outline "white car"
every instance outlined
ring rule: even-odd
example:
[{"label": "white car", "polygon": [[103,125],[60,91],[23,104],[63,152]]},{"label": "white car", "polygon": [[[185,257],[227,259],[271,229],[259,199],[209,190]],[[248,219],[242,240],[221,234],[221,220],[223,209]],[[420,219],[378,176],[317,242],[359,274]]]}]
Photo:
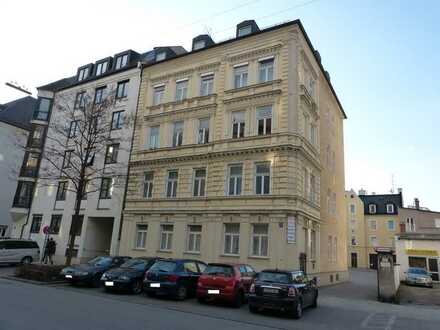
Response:
[{"label": "white car", "polygon": [[39,261],[40,255],[40,250],[38,244],[34,241],[29,240],[13,239],[0,239],[0,264],[10,264],[27,263],[31,263],[34,261]]}]

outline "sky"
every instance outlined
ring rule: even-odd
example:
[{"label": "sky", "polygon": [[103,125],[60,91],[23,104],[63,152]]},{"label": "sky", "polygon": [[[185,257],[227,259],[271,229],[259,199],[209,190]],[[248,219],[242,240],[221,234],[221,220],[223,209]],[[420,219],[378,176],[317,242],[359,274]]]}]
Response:
[{"label": "sky", "polygon": [[77,67],[128,49],[144,52],[156,46],[181,45],[190,50],[192,37],[202,33],[210,33],[216,42],[233,36],[236,24],[247,19],[255,19],[260,28],[300,18],[315,48],[319,50],[324,67],[330,72],[332,83],[349,118],[344,122],[346,189],[365,189],[369,192],[385,193],[402,188],[405,206],[413,203],[415,197],[419,198],[422,206],[440,211],[440,69],[438,62],[440,49],[440,25],[438,21],[440,1],[378,0],[292,0],[154,1],[128,0],[124,1],[42,0],[37,1],[1,0],[0,5],[1,48],[0,53],[0,104],[24,96],[3,84],[8,81],[16,81],[36,94],[35,87],[76,74]]}]

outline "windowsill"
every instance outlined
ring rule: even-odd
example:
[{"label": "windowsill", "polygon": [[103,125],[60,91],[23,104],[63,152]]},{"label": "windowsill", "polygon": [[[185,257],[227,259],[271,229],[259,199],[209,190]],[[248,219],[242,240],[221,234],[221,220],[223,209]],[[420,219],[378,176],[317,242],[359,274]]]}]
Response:
[{"label": "windowsill", "polygon": [[138,251],[145,251],[148,249],[144,248],[134,248],[131,250]]},{"label": "windowsill", "polygon": [[105,198],[101,198],[100,196],[99,201],[104,200],[111,200],[111,197]]},{"label": "windowsill", "polygon": [[274,80],[273,80],[265,82],[261,82],[250,85],[245,86],[241,87],[234,88],[227,90],[224,91],[225,94],[228,94],[236,92],[243,91],[248,89],[262,87],[275,84],[281,82],[281,79],[276,79]]},{"label": "windowsill", "polygon": [[150,110],[158,109],[162,107],[167,107],[173,105],[177,105],[182,104],[186,102],[192,102],[198,100],[209,99],[209,98],[217,96],[217,94],[215,93],[214,93],[204,96],[187,97],[187,98],[180,100],[175,100],[167,102],[160,103],[155,105],[151,105],[146,109],[152,109]]},{"label": "windowsill", "polygon": [[170,254],[174,252],[171,250],[163,250],[159,249],[158,251],[157,249],[157,252],[162,253],[169,253]]},{"label": "windowsill", "polygon": [[250,255],[252,256],[248,256],[248,258],[252,259],[256,259],[267,260],[271,258],[267,256],[256,256]]},{"label": "windowsill", "polygon": [[195,255],[200,255],[201,253],[202,252],[189,251],[185,251],[182,253],[186,254]]},{"label": "windowsill", "polygon": [[219,256],[224,257],[239,258],[240,256],[240,254],[222,254]]}]

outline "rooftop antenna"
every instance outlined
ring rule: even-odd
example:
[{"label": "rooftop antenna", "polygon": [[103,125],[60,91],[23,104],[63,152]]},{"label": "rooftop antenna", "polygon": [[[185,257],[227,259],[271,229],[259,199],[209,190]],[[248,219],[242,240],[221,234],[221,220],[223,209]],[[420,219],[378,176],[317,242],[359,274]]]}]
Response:
[{"label": "rooftop antenna", "polygon": [[32,94],[25,86],[21,86],[16,82],[12,82],[12,81],[10,82],[6,82],[5,85],[12,88],[29,95],[33,95]]},{"label": "rooftop antenna", "polygon": [[391,191],[390,189],[391,194],[394,194],[394,190],[395,186],[394,181],[394,174],[391,174]]}]

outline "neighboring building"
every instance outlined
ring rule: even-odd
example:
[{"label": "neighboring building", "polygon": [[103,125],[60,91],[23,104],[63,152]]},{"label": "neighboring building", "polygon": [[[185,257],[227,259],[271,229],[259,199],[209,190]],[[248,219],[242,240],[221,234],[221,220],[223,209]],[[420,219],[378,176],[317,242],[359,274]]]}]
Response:
[{"label": "neighboring building", "polygon": [[314,49],[300,21],[295,21],[261,30],[253,20],[238,24],[236,38],[216,44],[209,36],[204,35],[193,38],[192,52],[175,54],[171,48],[155,47],[155,62],[143,64],[137,122],[130,164],[130,172],[122,233],[120,253],[134,256],[191,257],[207,261],[246,262],[257,268],[306,268],[309,274],[318,276],[322,285],[347,279],[346,217],[344,203],[344,166],[343,121],[346,117],[330,82],[330,77],[323,67],[319,53]]},{"label": "neighboring building", "polygon": [[420,207],[420,201],[416,198],[414,201],[414,205],[410,207],[403,207],[399,208],[399,221],[401,228],[401,232],[408,233],[418,233],[433,234],[437,233],[440,234],[440,212],[432,211],[426,208]]},{"label": "neighboring building", "polygon": [[410,232],[402,233],[397,235],[395,245],[397,260],[397,262],[400,266],[400,279],[405,280],[405,274],[409,267],[416,267],[425,268],[430,274],[433,280],[438,282],[440,279],[440,234],[437,230],[436,233],[416,233]]},{"label": "neighboring building", "polygon": [[[398,210],[403,206],[403,199],[401,189],[398,194],[375,194],[367,195],[364,191],[360,191],[357,196],[353,190],[346,192],[345,199],[348,215],[347,219],[350,235],[347,235],[348,245],[348,262],[351,267],[365,267],[377,269],[377,257],[376,248],[387,248],[394,249],[395,235],[400,232]],[[352,212],[354,204],[354,212]]]},{"label": "neighboring building", "polygon": [[[88,64],[79,68],[76,75],[39,88],[39,103],[49,99],[43,112],[41,105],[34,114],[34,123],[43,127],[43,133],[38,136],[44,136],[51,133],[45,131],[49,120],[58,120],[63,114],[57,108],[67,107],[65,103],[69,102],[69,107],[76,107],[79,98],[88,95],[96,102],[97,94],[102,95],[115,91],[116,102],[112,108],[112,126],[111,137],[118,146],[118,151],[112,163],[120,163],[127,171],[132,134],[132,127],[128,128],[122,125],[124,118],[134,116],[137,105],[138,91],[140,82],[139,77],[140,71],[137,66],[138,61],[147,59],[150,53],[140,54],[129,50],[101,60],[93,64]],[[125,182],[119,182],[118,186],[113,186],[114,180],[103,180],[98,190],[87,194],[87,198],[81,203],[81,223],[76,233],[75,249],[74,253],[79,260],[85,260],[100,254],[118,254],[118,237],[125,187]],[[67,186],[61,181],[56,185],[39,185],[38,174],[33,172],[33,180],[37,185],[33,196],[29,218],[17,219],[17,226],[23,227],[21,236],[36,240],[40,247],[44,246],[45,236],[42,231],[45,226],[49,226],[52,232],[51,236],[57,243],[56,261],[63,262],[66,253],[74,207],[74,193],[67,190]],[[105,166],[105,160],[98,157],[93,157],[94,166]],[[28,144],[33,145],[33,140],[36,136],[31,136]],[[39,151],[44,149],[44,145],[40,146]],[[43,159],[41,166],[48,160]],[[30,206],[27,200],[24,206]],[[67,126],[72,124],[66,120]],[[55,143],[48,139],[47,143]],[[14,210],[19,206],[15,204]]]},{"label": "neighboring building", "polygon": [[16,188],[21,164],[23,160],[24,150],[22,146],[24,146],[31,127],[30,123],[36,103],[36,99],[32,97],[28,96],[0,105],[0,139],[2,146],[0,150],[0,237],[10,236],[13,230],[11,213],[9,212],[14,199],[14,192]]}]

